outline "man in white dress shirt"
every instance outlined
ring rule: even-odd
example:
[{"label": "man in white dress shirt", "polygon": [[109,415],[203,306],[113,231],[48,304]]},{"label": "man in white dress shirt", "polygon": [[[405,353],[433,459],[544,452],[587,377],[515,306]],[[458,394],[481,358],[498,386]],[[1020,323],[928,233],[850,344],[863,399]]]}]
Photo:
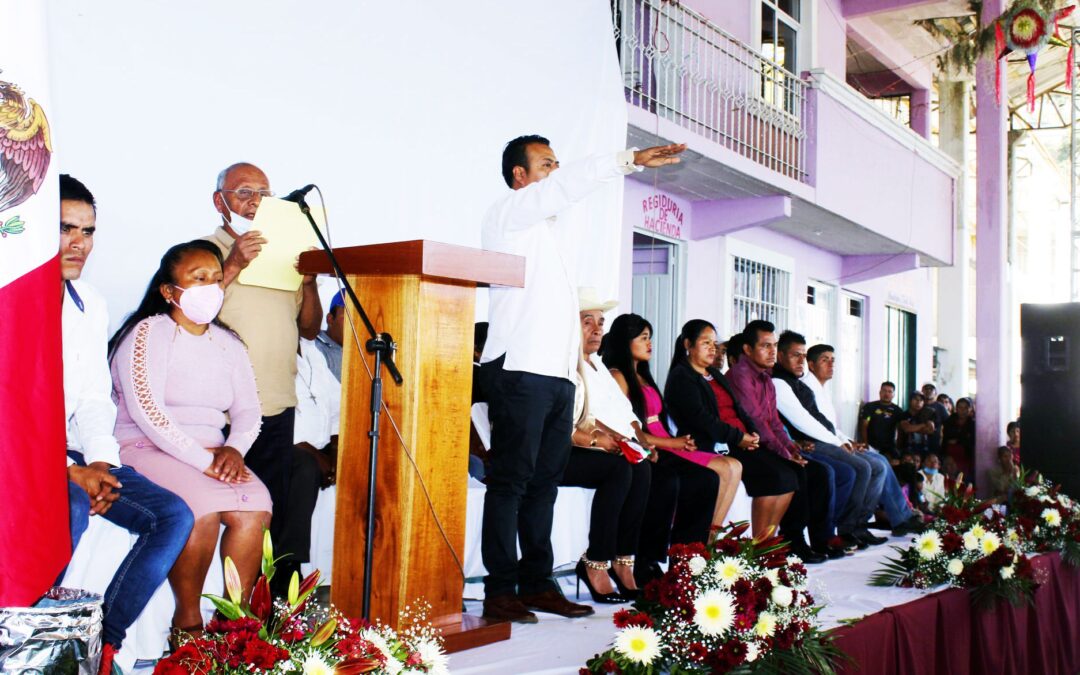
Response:
[{"label": "man in white dress shirt", "polygon": [[892,470],[887,458],[874,448],[857,442],[849,436],[840,428],[831,393],[825,386],[833,378],[835,366],[835,351],[831,345],[819,344],[810,348],[807,353],[807,370],[801,378],[814,394],[817,406],[821,414],[833,424],[836,436],[843,442],[859,450],[865,450],[863,457],[883,469],[884,481],[880,495],[880,503],[893,528],[893,534],[906,535],[922,529],[921,521],[909,507],[895,474]]},{"label": "man in white dress shirt", "polygon": [[[592,607],[568,602],[552,578],[553,556],[550,542],[553,508],[559,483],[569,457],[574,397],[574,376],[581,353],[576,280],[560,247],[560,214],[602,186],[635,171],[677,163],[685,145],[673,145],[599,155],[561,168],[548,140],[536,135],[516,138],[505,146],[502,161],[503,178],[511,190],[488,210],[482,226],[482,246],[487,249],[526,257],[525,287],[490,289],[489,334],[481,360],[492,428],[491,462],[483,517],[482,556],[486,568],[484,618],[494,621],[537,622],[530,608],[571,617],[592,615]],[[516,554],[520,541],[521,559]]]},{"label": "man in white dress shirt", "polygon": [[324,354],[315,341],[300,338],[297,359],[297,374],[295,380],[297,403],[295,410],[293,440],[295,445],[291,461],[291,474],[288,500],[290,511],[283,520],[280,538],[283,550],[290,551],[289,556],[278,564],[278,572],[290,580],[293,571],[301,573],[301,564],[311,560],[312,518],[321,490],[335,484],[341,397],[341,387]]},{"label": "man in white dress shirt", "polygon": [[104,594],[103,649],[99,673],[112,673],[113,659],[129,629],[167,575],[186,542],[194,521],[191,511],[180,498],[120,463],[119,446],[113,435],[116,409],[111,396],[112,382],[107,359],[108,317],[105,299],[79,276],[93,248],[97,228],[95,199],[88,189],[79,181],[63,173],[60,178],[60,244],[65,409],[67,420],[69,499],[73,550],[77,545],[92,515],[97,515],[140,536],[124,560]]}]

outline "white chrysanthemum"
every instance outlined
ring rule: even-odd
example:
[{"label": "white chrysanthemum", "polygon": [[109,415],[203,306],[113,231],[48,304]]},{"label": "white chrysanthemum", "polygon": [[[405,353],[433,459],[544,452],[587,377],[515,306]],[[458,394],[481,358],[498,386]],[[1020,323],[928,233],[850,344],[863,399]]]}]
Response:
[{"label": "white chrysanthemum", "polygon": [[1000,572],[1002,579],[1009,579],[1013,577],[1014,571],[1014,567],[1010,565],[1010,566],[1002,568]]},{"label": "white chrysanthemum", "polygon": [[448,666],[450,660],[436,641],[423,639],[416,642],[414,646],[426,667],[428,675],[449,675],[450,673]]},{"label": "white chrysanthemum", "polygon": [[940,536],[936,531],[930,530],[917,536],[914,541],[915,547],[922,559],[926,560],[930,560],[936,557],[941,553],[942,545]]},{"label": "white chrysanthemum", "polygon": [[368,629],[361,632],[360,636],[372,644],[379,652],[383,657],[385,664],[384,669],[388,675],[399,675],[403,668],[403,664],[395,655],[384,637],[376,631],[371,629]]},{"label": "white chrysanthemum", "polygon": [[764,575],[765,578],[769,580],[772,586],[776,586],[780,584],[779,575],[778,570],[774,569],[769,569]]},{"label": "white chrysanthemum", "polygon": [[716,571],[719,578],[720,585],[725,588],[729,588],[745,574],[745,567],[742,560],[734,557],[724,557],[716,563]]},{"label": "white chrysanthemum", "polygon": [[312,653],[302,662],[302,671],[303,675],[333,675],[335,668],[325,661],[320,653]]},{"label": "white chrysanthemum", "polygon": [[758,620],[754,627],[754,632],[761,637],[767,637],[771,636],[775,633],[776,623],[776,617],[772,614],[768,612],[763,612],[758,615]]},{"label": "white chrysanthemum", "polygon": [[1040,494],[1041,490],[1040,486],[1031,486],[1025,489],[1025,494],[1030,497],[1036,496]]},{"label": "white chrysanthemum", "polygon": [[713,589],[699,595],[694,604],[694,621],[703,634],[712,636],[721,634],[732,625],[735,614],[735,606],[733,596],[725,591]]},{"label": "white chrysanthemum", "polygon": [[948,562],[947,569],[948,573],[954,576],[959,576],[963,572],[964,568],[963,562],[959,559],[953,559]]},{"label": "white chrysanthemum", "polygon": [[986,534],[986,530],[979,524],[975,524],[969,531],[972,535],[979,539],[980,539]]},{"label": "white chrysanthemum", "polygon": [[760,652],[757,642],[752,642],[747,644],[747,650],[745,658],[747,662],[752,662],[756,661],[759,656]]},{"label": "white chrysanthemum", "polygon": [[699,576],[707,567],[707,561],[701,556],[693,556],[688,563],[692,576]]},{"label": "white chrysanthemum", "polygon": [[990,555],[1001,546],[1001,540],[994,532],[987,532],[980,540],[980,548],[984,556],[985,555]]},{"label": "white chrysanthemum", "polygon": [[1020,542],[1020,538],[1018,534],[1015,529],[1011,528],[1007,530],[1006,537],[1009,543],[1014,546]]},{"label": "white chrysanthemum", "polygon": [[785,586],[776,586],[771,593],[771,600],[779,606],[785,608],[791,605],[793,598],[793,593],[792,589]]},{"label": "white chrysanthemum", "polygon": [[979,538],[969,531],[963,534],[963,545],[966,550],[975,551],[979,546]]},{"label": "white chrysanthemum", "polygon": [[651,628],[635,626],[630,626],[619,631],[616,635],[614,645],[616,651],[630,660],[646,665],[650,665],[660,653],[660,639],[656,632]]},{"label": "white chrysanthemum", "polygon": [[1046,524],[1051,527],[1058,527],[1061,523],[1061,516],[1059,510],[1047,508],[1041,513],[1041,517]]}]

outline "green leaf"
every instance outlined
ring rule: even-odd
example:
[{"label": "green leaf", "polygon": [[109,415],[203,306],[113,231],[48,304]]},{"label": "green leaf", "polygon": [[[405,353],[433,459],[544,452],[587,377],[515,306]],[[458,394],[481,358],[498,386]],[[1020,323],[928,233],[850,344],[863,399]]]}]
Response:
[{"label": "green leaf", "polygon": [[206,594],[201,596],[211,601],[222,615],[231,620],[239,618],[244,615],[240,607],[226,599],[212,595]]}]

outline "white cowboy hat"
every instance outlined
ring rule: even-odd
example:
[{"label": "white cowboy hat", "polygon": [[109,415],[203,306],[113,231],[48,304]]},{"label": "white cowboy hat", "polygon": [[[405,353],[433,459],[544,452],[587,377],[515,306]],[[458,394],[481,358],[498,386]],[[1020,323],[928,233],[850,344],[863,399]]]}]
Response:
[{"label": "white cowboy hat", "polygon": [[579,311],[583,312],[588,311],[598,311],[606,312],[612,309],[618,305],[618,301],[614,300],[602,301],[596,288],[592,287],[578,287],[579,303]]}]

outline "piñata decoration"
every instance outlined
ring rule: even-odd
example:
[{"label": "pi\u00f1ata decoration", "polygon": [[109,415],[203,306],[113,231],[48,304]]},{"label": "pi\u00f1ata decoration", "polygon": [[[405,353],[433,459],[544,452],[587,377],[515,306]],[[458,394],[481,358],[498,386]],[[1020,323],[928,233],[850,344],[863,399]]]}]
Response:
[{"label": "pi\u00f1ata decoration", "polygon": [[1014,51],[1025,54],[1030,70],[1027,82],[1027,101],[1030,110],[1034,111],[1036,82],[1035,78],[1038,53],[1048,45],[1068,47],[1066,78],[1066,86],[1071,86],[1074,66],[1074,56],[1071,41],[1067,42],[1059,34],[1059,22],[1070,15],[1076,7],[1072,4],[1061,9],[1047,10],[1035,0],[1018,0],[994,22],[996,67],[995,76],[995,95],[999,106],[1001,98],[1001,59]]}]

